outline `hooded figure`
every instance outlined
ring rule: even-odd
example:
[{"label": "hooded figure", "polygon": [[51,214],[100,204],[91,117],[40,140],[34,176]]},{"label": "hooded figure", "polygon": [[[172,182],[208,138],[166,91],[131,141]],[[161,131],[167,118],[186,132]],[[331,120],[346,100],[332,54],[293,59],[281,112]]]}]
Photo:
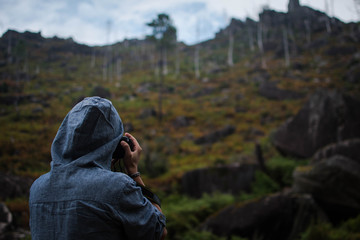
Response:
[{"label": "hooded figure", "polygon": [[145,198],[134,180],[125,174],[112,172],[110,168],[113,154],[124,132],[122,121],[117,112],[110,101],[99,97],[86,98],[75,106],[67,115],[62,123],[52,144],[51,151],[52,159],[50,172],[43,175],[36,180],[31,187],[29,203],[30,209],[30,226],[33,240],[69,239],[160,239],[165,226],[165,217],[149,200]]}]

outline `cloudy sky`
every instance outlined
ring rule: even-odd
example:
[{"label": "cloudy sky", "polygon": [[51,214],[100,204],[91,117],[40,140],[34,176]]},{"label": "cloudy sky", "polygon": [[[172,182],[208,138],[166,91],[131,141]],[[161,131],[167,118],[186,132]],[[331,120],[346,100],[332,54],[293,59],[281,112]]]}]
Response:
[{"label": "cloudy sky", "polygon": [[[145,26],[160,13],[164,12],[169,14],[178,30],[178,40],[190,44],[212,38],[219,29],[227,25],[232,17],[243,20],[248,16],[256,20],[262,6],[267,5],[272,9],[283,12],[287,11],[288,0],[0,0],[0,31],[1,35],[9,29],[13,29],[21,32],[26,30],[36,32],[41,31],[42,35],[46,37],[58,36],[64,38],[72,37],[76,42],[92,45],[102,45],[119,41],[125,38],[142,38],[152,30]],[[329,15],[334,16],[345,22],[358,21],[359,17],[354,7],[354,0],[300,0],[300,4],[310,6],[323,12],[327,11]]]}]

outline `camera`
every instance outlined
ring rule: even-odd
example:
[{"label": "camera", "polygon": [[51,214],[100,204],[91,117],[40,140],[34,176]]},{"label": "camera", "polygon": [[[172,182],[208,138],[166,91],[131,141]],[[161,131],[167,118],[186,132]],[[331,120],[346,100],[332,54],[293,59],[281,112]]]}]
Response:
[{"label": "camera", "polygon": [[125,153],[125,151],[121,145],[121,141],[125,141],[130,147],[131,151],[135,150],[134,149],[134,145],[130,138],[129,138],[125,136],[123,136],[120,140],[116,149],[113,154],[112,158],[115,159],[120,159],[124,157]]}]

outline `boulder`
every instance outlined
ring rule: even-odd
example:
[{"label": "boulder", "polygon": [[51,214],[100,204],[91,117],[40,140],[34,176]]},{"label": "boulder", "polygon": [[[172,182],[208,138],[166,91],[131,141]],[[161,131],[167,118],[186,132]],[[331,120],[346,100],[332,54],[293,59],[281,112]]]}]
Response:
[{"label": "boulder", "polygon": [[347,71],[344,76],[344,80],[350,83],[356,84],[360,83],[360,64],[356,64],[352,66],[347,70]]},{"label": "boulder", "polygon": [[266,70],[258,68],[256,68],[247,72],[248,75],[251,80],[251,82],[259,84],[266,82],[271,78],[271,76]]},{"label": "boulder", "polygon": [[141,112],[139,116],[140,119],[145,119],[151,117],[156,117],[157,115],[157,111],[153,108],[147,108],[142,110],[141,111]]},{"label": "boulder", "polygon": [[8,208],[7,207],[4,203],[0,203],[0,239],[3,234],[8,228],[12,222],[12,215]]},{"label": "boulder", "polygon": [[310,195],[295,195],[285,192],[273,195],[257,200],[243,204],[234,204],[224,209],[215,215],[207,219],[202,228],[215,234],[221,236],[226,236],[229,240],[231,236],[238,236],[250,239],[265,239],[269,240],[288,239],[298,239],[300,233],[304,232],[311,222],[316,219],[327,219]]},{"label": "boulder", "polygon": [[321,160],[330,158],[336,155],[341,155],[351,159],[355,161],[360,164],[360,138],[356,139],[353,139],[347,140],[337,143],[330,144],[323,148],[317,151],[314,155],[312,159],[312,163],[315,163],[321,161]]},{"label": "boulder", "polygon": [[194,93],[190,95],[190,98],[197,98],[213,94],[216,90],[216,88],[212,87],[204,87]]},{"label": "boulder", "polygon": [[194,118],[185,116],[179,116],[174,120],[172,125],[176,128],[186,127],[190,125],[191,125],[194,120]]},{"label": "boulder", "polygon": [[259,87],[259,94],[262,96],[272,100],[279,100],[294,99],[298,99],[303,97],[303,94],[294,91],[288,90],[280,89],[277,87],[277,83],[275,82],[266,81],[266,82],[261,83]]},{"label": "boulder", "polygon": [[310,193],[326,213],[331,221],[335,223],[351,217],[354,217],[360,214],[360,193],[359,189],[360,183],[360,164],[352,159],[339,155],[336,155],[306,167],[298,167],[293,174],[294,178],[293,191],[299,193]]},{"label": "boulder", "polygon": [[182,178],[182,186],[184,193],[192,197],[201,197],[205,193],[212,194],[210,193],[219,192],[237,194],[244,191],[249,191],[252,183],[255,177],[255,172],[258,168],[258,166],[249,164],[250,165],[230,166],[221,166],[217,167],[205,168],[193,170],[184,174]]},{"label": "boulder", "polygon": [[221,140],[222,139],[234,133],[236,129],[236,127],[231,125],[227,125],[221,129],[211,132],[201,137],[196,139],[195,142],[197,144],[211,144]]},{"label": "boulder", "polygon": [[124,124],[123,122],[124,131],[127,132],[133,132],[134,130],[135,129],[133,124],[129,122],[125,122]]},{"label": "boulder", "polygon": [[95,86],[92,90],[92,95],[94,96],[98,96],[100,97],[109,99],[111,97],[111,93],[110,93],[109,89],[105,88],[101,86]]},{"label": "boulder", "polygon": [[310,98],[300,111],[294,117],[289,119],[281,126],[277,129],[272,140],[273,143],[279,151],[285,155],[304,158],[311,157],[316,151],[325,146],[332,143],[342,141],[348,139],[360,137],[360,102],[349,96],[343,95],[336,91],[317,90]]},{"label": "boulder", "polygon": [[16,176],[8,174],[0,173],[0,184],[1,188],[0,195],[0,200],[4,200],[13,198],[22,197],[28,197],[30,188],[33,181],[33,179],[25,177]]}]

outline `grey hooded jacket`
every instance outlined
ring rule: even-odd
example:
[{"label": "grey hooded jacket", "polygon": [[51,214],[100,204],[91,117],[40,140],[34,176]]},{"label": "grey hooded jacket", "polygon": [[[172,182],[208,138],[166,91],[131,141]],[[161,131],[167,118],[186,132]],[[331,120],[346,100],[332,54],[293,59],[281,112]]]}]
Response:
[{"label": "grey hooded jacket", "polygon": [[30,190],[29,204],[30,208],[30,227],[33,240],[74,239],[160,239],[165,223],[165,218],[142,194],[141,190],[131,178],[124,174],[112,172],[110,168],[113,153],[124,131],[120,117],[110,101],[97,97],[93,97],[85,99],[74,107],[67,115],[62,123],[52,144],[51,151],[52,159],[50,172],[39,177],[33,184]]}]

